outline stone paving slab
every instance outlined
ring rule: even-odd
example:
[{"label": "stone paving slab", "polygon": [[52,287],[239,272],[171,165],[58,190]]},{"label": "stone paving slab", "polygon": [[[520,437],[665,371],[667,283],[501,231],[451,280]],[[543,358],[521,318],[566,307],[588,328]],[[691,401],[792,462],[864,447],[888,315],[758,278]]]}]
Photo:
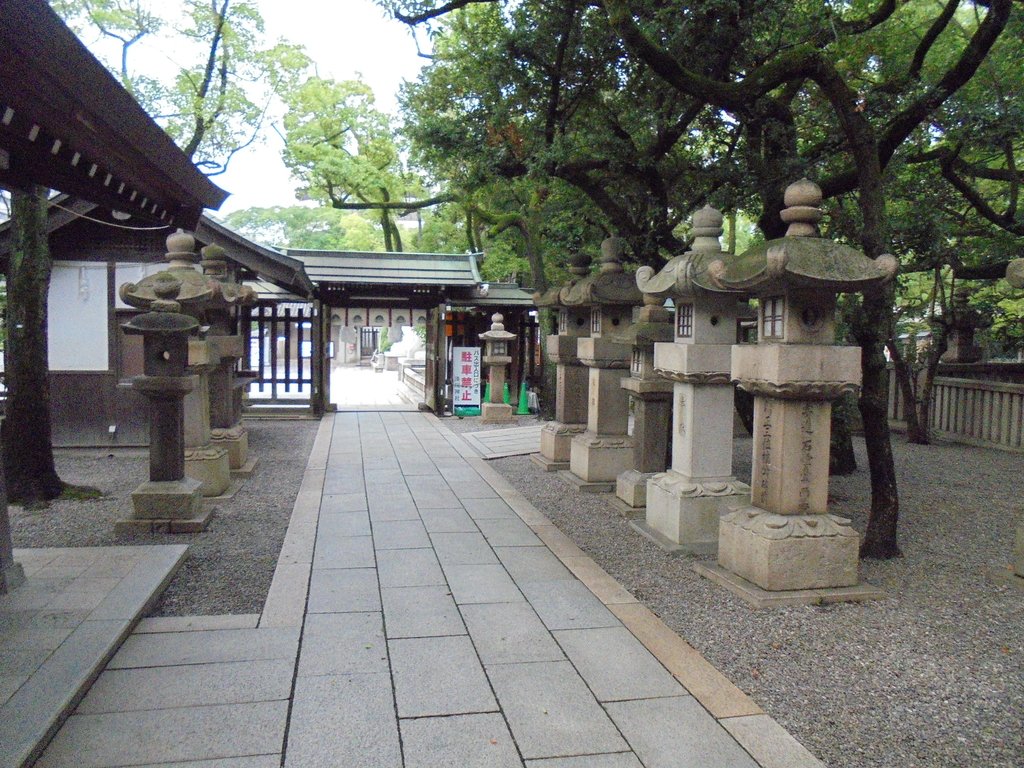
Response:
[{"label": "stone paving slab", "polygon": [[631,752],[597,755],[590,755],[579,757],[558,758],[526,761],[526,768],[644,768],[638,758]]},{"label": "stone paving slab", "polygon": [[432,548],[393,550],[382,550],[376,554],[379,580],[381,588],[424,586],[438,586],[446,584],[438,559]]},{"label": "stone paving slab", "polygon": [[568,661],[497,665],[488,667],[487,672],[502,708],[510,724],[524,758],[534,758],[579,755],[628,750],[629,746],[622,738],[612,721],[591,694],[583,680]]},{"label": "stone paving slab", "polygon": [[386,766],[401,766],[401,755],[390,674],[385,673],[306,677],[297,679],[287,738],[284,768],[322,768],[326,766],[337,766],[347,768],[382,768]]},{"label": "stone paving slab", "polygon": [[465,433],[461,436],[465,441],[478,451],[483,459],[492,459],[534,453],[539,450],[542,425]]},{"label": "stone paving slab", "polygon": [[279,751],[283,739],[288,701],[254,703],[90,715],[74,715],[65,724],[36,764],[36,768],[93,768],[267,754]]},{"label": "stone paving slab", "polygon": [[397,639],[389,642],[398,714],[400,718],[473,713],[497,711],[497,705],[472,644],[468,636]]},{"label": "stone paving slab", "polygon": [[607,710],[646,768],[756,768],[757,764],[717,721],[691,696],[608,703]]},{"label": "stone paving slab", "polygon": [[134,634],[128,638],[108,665],[108,669],[121,669],[143,667],[163,667],[179,665],[294,658],[298,645],[298,631],[290,628],[259,628],[254,629],[200,631],[184,633]]},{"label": "stone paving slab", "polygon": [[305,622],[298,666],[298,676],[337,675],[389,672],[388,655],[381,613],[364,613],[310,614]]},{"label": "stone paving slab", "polygon": [[372,567],[358,569],[314,569],[309,582],[309,594],[307,606],[307,613],[327,613],[373,611],[380,611],[381,607],[376,572]]},{"label": "stone paving slab", "polygon": [[563,660],[565,656],[550,632],[545,628],[530,605],[523,602],[517,603],[480,604],[462,606],[461,611],[481,661],[487,665]]},{"label": "stone paving slab", "polygon": [[503,718],[498,714],[475,714],[447,717],[436,717],[400,720],[406,768],[442,768],[447,765],[456,768],[519,768],[523,766]]},{"label": "stone paving slab", "polygon": [[381,590],[389,638],[397,638],[440,636],[465,634],[465,629],[457,607],[447,586],[412,587],[390,588]]},{"label": "stone paving slab", "polygon": [[282,659],[129,669],[108,669],[101,674],[74,713],[86,715],[154,709],[282,700],[289,698],[294,670],[293,659]]}]

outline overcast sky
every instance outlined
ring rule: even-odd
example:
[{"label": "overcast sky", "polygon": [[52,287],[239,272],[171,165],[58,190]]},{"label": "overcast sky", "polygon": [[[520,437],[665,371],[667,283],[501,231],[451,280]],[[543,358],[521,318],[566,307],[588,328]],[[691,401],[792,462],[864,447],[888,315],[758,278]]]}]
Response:
[{"label": "overcast sky", "polygon": [[[268,37],[272,39],[279,37],[304,46],[321,76],[342,80],[359,77],[373,88],[379,107],[389,111],[397,109],[395,97],[402,80],[413,80],[426,59],[417,56],[415,44],[406,26],[385,16],[383,11],[370,0],[254,0],[263,16]],[[263,145],[250,147],[234,156],[227,172],[212,180],[231,194],[218,213],[222,215],[242,208],[295,205],[293,184],[280,156],[282,140],[268,127]]]}]

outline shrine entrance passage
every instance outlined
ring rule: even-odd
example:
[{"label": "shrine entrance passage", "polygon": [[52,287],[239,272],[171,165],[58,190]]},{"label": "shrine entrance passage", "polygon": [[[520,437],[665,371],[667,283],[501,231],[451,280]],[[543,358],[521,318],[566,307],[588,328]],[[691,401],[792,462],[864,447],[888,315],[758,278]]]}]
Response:
[{"label": "shrine entrance passage", "polygon": [[[287,256],[301,262],[310,280],[316,285],[317,302],[310,328],[323,334],[313,348],[322,350],[318,369],[315,357],[310,366],[314,381],[310,389],[313,398],[320,391],[320,402],[310,401],[313,410],[373,410],[384,406],[401,407],[390,401],[396,386],[400,397],[412,407],[422,405],[439,414],[451,411],[452,384],[451,355],[452,346],[480,346],[478,334],[489,329],[493,312],[503,313],[506,327],[519,336],[513,344],[512,377],[517,398],[520,382],[538,380],[540,363],[537,326],[532,295],[517,285],[483,282],[476,263],[482,254],[383,253],[289,250]],[[369,368],[375,350],[396,345],[375,359],[384,366],[375,379],[365,379],[351,368]]]}]

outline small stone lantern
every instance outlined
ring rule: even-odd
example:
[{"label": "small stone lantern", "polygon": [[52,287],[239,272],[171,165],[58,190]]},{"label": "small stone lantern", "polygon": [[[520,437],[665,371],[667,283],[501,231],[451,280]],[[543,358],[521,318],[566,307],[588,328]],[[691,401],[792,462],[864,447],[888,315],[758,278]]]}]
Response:
[{"label": "small stone lantern", "polygon": [[990,326],[992,321],[979,312],[969,306],[970,290],[960,285],[954,292],[947,351],[941,356],[940,361],[947,364],[968,364],[980,362],[983,356],[982,350],[974,342],[976,330]]},{"label": "small stone lantern", "polygon": [[[847,520],[827,513],[831,401],[860,388],[860,348],[835,345],[835,310],[837,293],[859,291],[892,280],[897,270],[897,260],[888,254],[873,260],[853,248],[819,237],[821,189],[806,179],[787,187],[782,219],[790,225],[784,237],[761,244],[732,259],[715,261],[708,265],[709,278],[719,289],[746,291],[759,298],[759,343],[732,347],[731,375],[736,384],[754,395],[754,432],[751,492],[753,506],[737,509],[721,519],[719,533],[719,576],[741,577],[731,587],[743,591],[742,579],[770,592],[829,589],[830,596],[806,595],[807,602],[823,599],[863,599],[880,594],[868,588],[840,591],[857,585],[859,537]],[[706,566],[697,569],[715,579]]]},{"label": "small stone lantern", "polygon": [[517,337],[504,329],[503,316],[496,312],[492,317],[491,330],[480,334],[480,338],[486,343],[482,363],[489,368],[490,394],[490,401],[481,405],[481,422],[485,424],[500,423],[509,423],[514,421],[514,410],[512,406],[503,402],[503,394],[506,377],[506,366],[511,363],[510,344]]},{"label": "small stone lantern", "polygon": [[662,298],[644,293],[643,298],[644,304],[627,335],[632,339],[632,356],[629,376],[622,379],[620,385],[632,400],[634,423],[632,438],[633,444],[633,466],[619,475],[616,481],[616,506],[628,516],[640,515],[646,506],[648,481],[668,466],[672,403],[672,383],[660,377],[655,371],[654,354],[656,343],[670,341],[672,337],[672,314],[664,307]]},{"label": "small stone lantern", "polygon": [[[1024,578],[1024,520],[1020,521],[1016,530],[1015,543],[1013,557],[1013,570],[1017,577]],[[1006,278],[1012,287],[1019,289],[1024,289],[1024,259],[1016,259],[1011,261],[1007,268]]]},{"label": "small stone lantern", "polygon": [[590,334],[590,308],[563,305],[559,299],[561,291],[588,276],[590,259],[585,253],[580,252],[571,257],[569,269],[572,277],[566,284],[534,296],[537,308],[549,308],[558,312],[558,333],[546,338],[548,356],[556,365],[555,420],[547,423],[541,430],[540,453],[531,455],[531,459],[546,471],[565,470],[569,468],[571,440],[586,430],[587,406],[588,369],[581,364],[577,353],[578,340]]},{"label": "small stone lantern", "polygon": [[118,531],[140,529],[173,533],[205,530],[212,512],[204,510],[201,497],[201,481],[185,476],[185,452],[183,399],[194,388],[194,377],[188,374],[188,338],[200,328],[194,317],[181,313],[181,299],[195,299],[194,289],[182,296],[182,288],[196,289],[198,282],[186,287],[175,274],[165,271],[147,279],[152,298],[148,303],[150,311],[134,318],[122,326],[128,335],[143,335],[144,374],[132,379],[132,388],[150,401],[150,478],[132,493],[134,515],[132,519],[120,521],[115,525]]},{"label": "small stone lantern", "polygon": [[561,290],[560,301],[564,306],[589,309],[590,315],[590,335],[576,340],[580,362],[589,368],[587,430],[572,439],[570,447],[570,470],[562,476],[585,492],[604,492],[614,490],[618,476],[633,466],[633,443],[629,435],[629,402],[626,390],[621,387],[622,378],[628,376],[633,351],[628,332],[633,320],[633,308],[643,300],[632,276],[624,272],[621,262],[623,241],[612,236],[601,243],[601,271]]},{"label": "small stone lantern", "polygon": [[674,341],[655,344],[653,354],[655,371],[672,383],[674,404],[672,415],[672,462],[669,470],[653,476],[647,486],[647,508],[644,522],[633,526],[667,550],[706,554],[717,552],[720,517],[734,507],[750,504],[750,488],[732,476],[734,390],[729,375],[731,349],[736,340],[738,314],[745,296],[742,292],[720,290],[708,277],[707,268],[714,261],[733,258],[721,251],[722,213],[707,206],[692,216],[694,240],[689,251],[670,260],[658,274],[650,266],[639,269],[635,278],[640,289],[659,298],[672,298],[675,304]]}]

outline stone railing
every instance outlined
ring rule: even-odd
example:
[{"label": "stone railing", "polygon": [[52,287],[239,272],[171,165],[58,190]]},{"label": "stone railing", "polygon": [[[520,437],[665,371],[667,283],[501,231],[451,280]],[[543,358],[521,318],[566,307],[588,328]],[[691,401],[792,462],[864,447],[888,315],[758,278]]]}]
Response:
[{"label": "stone railing", "polygon": [[[935,379],[930,415],[932,433],[939,439],[1012,451],[1024,451],[1024,384],[1020,384],[939,376]],[[897,389],[894,376],[890,376],[889,418],[896,421],[904,421],[904,405]]]}]

